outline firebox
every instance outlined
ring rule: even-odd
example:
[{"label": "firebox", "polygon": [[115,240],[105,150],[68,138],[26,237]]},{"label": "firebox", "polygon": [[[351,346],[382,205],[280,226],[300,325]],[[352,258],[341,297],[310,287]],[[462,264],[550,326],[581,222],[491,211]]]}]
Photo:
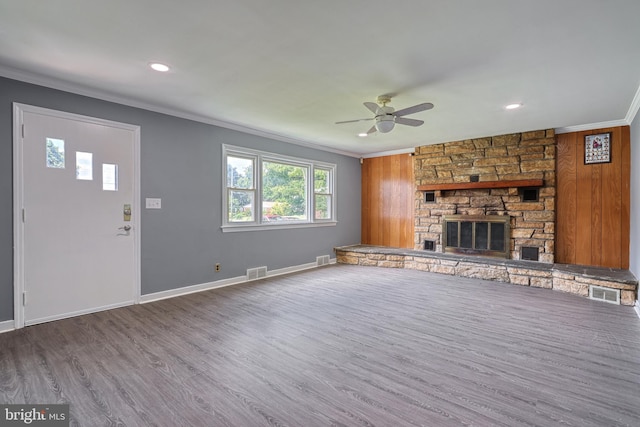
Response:
[{"label": "firebox", "polygon": [[509,258],[510,242],[510,216],[488,215],[473,216],[463,215],[448,215],[443,217],[442,242],[444,252]]}]

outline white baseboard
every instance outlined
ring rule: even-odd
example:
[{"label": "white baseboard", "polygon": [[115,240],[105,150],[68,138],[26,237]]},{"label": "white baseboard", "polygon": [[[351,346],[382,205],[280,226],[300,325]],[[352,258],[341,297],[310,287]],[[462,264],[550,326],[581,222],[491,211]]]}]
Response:
[{"label": "white baseboard", "polygon": [[[211,282],[183,287],[144,295],[141,295],[140,300],[141,304],[175,297],[224,287],[236,285],[248,282],[247,278],[243,275]],[[313,262],[269,271],[267,271],[267,277],[272,277],[291,273],[319,267]],[[336,258],[330,259],[330,264],[336,264]]]},{"label": "white baseboard", "polygon": [[183,287],[149,294],[141,295],[140,302],[142,304],[151,302],[175,297],[208,290],[234,285],[247,282],[246,276],[239,276],[212,282],[211,282]]},{"label": "white baseboard", "polygon": [[3,333],[11,331],[15,329],[15,321],[13,320],[6,320],[8,321],[4,321],[0,322],[0,333]]},{"label": "white baseboard", "polygon": [[313,263],[308,263],[295,266],[287,267],[275,270],[267,271],[267,277],[272,277],[291,273],[310,269],[318,267],[316,263],[312,262]]}]

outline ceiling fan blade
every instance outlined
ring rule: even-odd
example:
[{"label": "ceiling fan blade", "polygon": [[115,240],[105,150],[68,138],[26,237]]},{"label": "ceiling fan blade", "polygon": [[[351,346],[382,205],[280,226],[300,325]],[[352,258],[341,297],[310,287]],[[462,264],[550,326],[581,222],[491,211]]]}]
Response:
[{"label": "ceiling fan blade", "polygon": [[335,124],[336,124],[355,123],[356,122],[365,121],[374,120],[374,118],[362,118],[364,119],[359,119],[344,121],[335,122]]},{"label": "ceiling fan blade", "polygon": [[400,110],[399,110],[395,112],[395,116],[398,117],[423,111],[428,110],[433,108],[435,106],[431,103],[423,103],[417,105]]},{"label": "ceiling fan blade", "polygon": [[400,124],[416,127],[421,125],[424,124],[424,120],[419,120],[401,117],[396,117],[395,122],[395,123]]},{"label": "ceiling fan blade", "polygon": [[373,102],[364,102],[363,105],[373,113],[377,115],[379,110],[379,105]]},{"label": "ceiling fan blade", "polygon": [[375,125],[371,127],[367,132],[368,135],[376,132],[377,130],[375,126]]}]

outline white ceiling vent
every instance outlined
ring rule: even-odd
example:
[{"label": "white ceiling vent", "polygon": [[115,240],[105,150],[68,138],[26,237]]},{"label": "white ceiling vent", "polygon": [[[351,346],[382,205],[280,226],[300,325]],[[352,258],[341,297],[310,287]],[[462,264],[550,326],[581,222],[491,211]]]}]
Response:
[{"label": "white ceiling vent", "polygon": [[589,298],[591,299],[600,300],[611,303],[620,305],[620,289],[613,289],[591,285],[589,288]]},{"label": "white ceiling vent", "polygon": [[247,269],[247,281],[254,280],[266,277],[267,273],[267,266],[262,266],[264,267],[260,267]]}]

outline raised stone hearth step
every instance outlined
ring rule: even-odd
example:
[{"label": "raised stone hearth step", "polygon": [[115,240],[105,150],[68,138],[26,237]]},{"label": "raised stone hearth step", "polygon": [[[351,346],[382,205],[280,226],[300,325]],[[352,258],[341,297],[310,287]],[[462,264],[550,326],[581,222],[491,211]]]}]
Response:
[{"label": "raised stone hearth step", "polygon": [[588,297],[590,285],[620,290],[620,302],[624,305],[634,305],[638,287],[638,281],[632,273],[627,270],[573,265],[543,263],[539,262],[462,255],[365,245],[354,245],[334,248],[339,263],[392,268],[404,268],[458,276],[492,280],[520,285],[552,289]]}]

